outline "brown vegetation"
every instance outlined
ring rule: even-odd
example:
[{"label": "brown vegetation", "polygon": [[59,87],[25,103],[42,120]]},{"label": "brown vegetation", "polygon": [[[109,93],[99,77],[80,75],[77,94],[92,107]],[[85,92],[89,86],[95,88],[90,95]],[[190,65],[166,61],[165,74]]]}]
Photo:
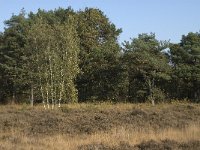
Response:
[{"label": "brown vegetation", "polygon": [[23,106],[0,106],[0,149],[38,149],[68,149],[91,150],[95,149],[104,150],[112,150],[151,149],[159,150],[162,149],[200,149],[200,106],[197,104],[179,104],[160,104],[154,107],[147,104],[84,104],[64,105],[61,109],[53,110],[44,110],[41,105],[31,108],[25,105]]}]

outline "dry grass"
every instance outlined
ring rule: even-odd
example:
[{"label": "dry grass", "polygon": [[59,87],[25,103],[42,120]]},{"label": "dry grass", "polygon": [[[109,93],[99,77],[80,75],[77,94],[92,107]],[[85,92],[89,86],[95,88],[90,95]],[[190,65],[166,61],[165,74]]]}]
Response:
[{"label": "dry grass", "polygon": [[[89,116],[90,113],[97,113],[102,115],[100,111],[105,111],[109,112],[108,116],[113,113],[117,114],[119,112],[126,115],[133,112],[136,113],[132,110],[143,110],[150,116],[156,112],[159,117],[163,112],[166,113],[168,112],[163,110],[173,111],[165,115],[171,115],[172,119],[176,115],[182,119],[186,119],[191,124],[180,128],[174,127],[170,127],[159,129],[152,129],[152,126],[147,127],[147,126],[142,127],[138,126],[132,129],[133,126],[117,126],[105,131],[101,131],[97,130],[89,134],[85,133],[81,134],[73,134],[73,135],[64,133],[63,135],[61,130],[57,133],[53,132],[55,134],[45,135],[30,135],[25,132],[21,132],[24,128],[15,127],[14,124],[9,130],[3,131],[1,128],[0,133],[0,150],[42,150],[46,149],[51,150],[74,150],[79,149],[81,145],[100,144],[106,145],[110,147],[116,147],[121,143],[119,142],[124,142],[134,146],[143,142],[152,140],[156,141],[171,140],[182,143],[186,143],[192,141],[200,141],[200,125],[198,120],[193,124],[192,118],[187,118],[187,113],[183,113],[183,117],[179,116],[182,114],[179,110],[189,109],[185,111],[188,112],[193,111],[192,114],[196,112],[195,116],[199,116],[199,105],[193,104],[173,104],[179,107],[175,107],[169,104],[160,104],[155,107],[148,104],[120,104],[102,103],[100,104],[78,104],[64,105],[62,109],[67,110],[80,110],[77,112],[67,112],[67,115],[74,115],[75,118],[77,114],[82,115],[83,111]],[[20,116],[24,113],[29,114],[38,112],[44,114],[43,110],[43,106],[40,105],[36,107],[32,108],[26,105],[14,105],[10,106],[0,106],[0,112],[4,115],[12,116],[12,113],[18,112]],[[66,114],[59,110],[55,110],[55,115],[64,115]],[[5,120],[4,116],[0,115],[0,119]],[[52,131],[57,127],[52,126]],[[92,115],[90,119],[94,119]],[[26,118],[22,121],[26,122]],[[138,117],[143,116],[139,114]],[[37,117],[38,121],[41,119]],[[113,125],[114,122],[120,120],[114,120]],[[140,111],[135,111],[137,112],[140,113]],[[10,118],[5,118],[8,120]],[[174,115],[171,114],[173,112]],[[112,115],[109,117],[113,117]],[[144,119],[144,123],[146,123]],[[93,127],[91,124],[91,128]]]},{"label": "dry grass", "polygon": [[[152,104],[150,103],[135,103],[137,104],[131,103],[115,103],[109,102],[83,103],[66,104],[62,104],[62,108],[66,109],[70,109],[87,110],[105,110],[110,110],[114,109],[119,111],[122,110],[122,111],[127,110],[138,108],[139,109],[144,109],[142,108],[149,109],[155,109],[159,108],[159,109],[171,107],[172,105],[175,106],[183,106],[188,105],[192,106],[199,107],[199,104],[190,103],[186,102],[182,102],[174,101],[176,102],[168,103],[162,103],[155,105],[157,106],[152,106]],[[37,104],[36,106],[32,107],[30,105],[26,104],[12,104],[8,105],[0,105],[0,112],[1,112],[8,109],[9,108],[17,110],[25,110],[29,109],[40,110],[44,110],[44,108],[43,104]],[[58,110],[61,108],[55,107],[54,106],[54,110]],[[50,109],[51,111],[51,106]]]},{"label": "dry grass", "polygon": [[169,129],[157,132],[158,131],[154,131],[144,132],[142,128],[138,131],[136,130],[124,129],[123,127],[120,129],[114,129],[111,131],[107,133],[102,132],[93,134],[93,135],[86,137],[77,137],[70,139],[66,140],[68,141],[66,142],[65,138],[62,137],[62,144],[58,144],[61,145],[63,144],[70,149],[76,149],[81,145],[87,145],[93,143],[102,143],[111,147],[117,146],[118,145],[120,141],[122,141],[131,145],[135,145],[140,143],[146,141],[152,140],[159,141],[167,139],[173,140],[181,142],[187,142],[192,140],[196,140],[200,139],[200,128],[196,126],[192,125],[186,129],[178,130],[173,129]]},{"label": "dry grass", "polygon": [[24,149],[28,150],[35,149],[40,150],[38,149],[60,150],[64,149],[75,150],[82,145],[86,145],[94,143],[98,144],[102,143],[111,147],[116,146],[122,141],[128,143],[133,146],[149,140],[160,141],[167,139],[176,141],[181,142],[187,142],[200,139],[200,127],[196,125],[192,125],[187,128],[183,129],[175,129],[171,128],[160,131],[153,131],[151,130],[147,132],[142,129],[134,130],[134,129],[116,128],[108,132],[101,132],[95,133],[91,135],[77,135],[75,136],[57,135],[45,137],[29,137],[25,135],[12,131],[9,133],[1,133],[0,139],[0,149]]}]

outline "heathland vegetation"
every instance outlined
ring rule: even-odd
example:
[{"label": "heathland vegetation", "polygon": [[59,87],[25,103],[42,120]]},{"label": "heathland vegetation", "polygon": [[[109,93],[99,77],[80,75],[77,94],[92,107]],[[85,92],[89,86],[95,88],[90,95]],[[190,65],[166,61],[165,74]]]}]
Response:
[{"label": "heathland vegetation", "polygon": [[99,104],[95,103],[90,103],[63,104],[61,108],[55,107],[55,110],[45,110],[41,105],[33,107],[29,105],[4,105],[0,106],[0,150],[43,150],[47,149],[52,150],[167,150],[200,150],[200,105],[198,104],[182,102],[177,104],[177,102],[172,104],[158,104],[155,106],[146,103],[144,104],[119,103],[115,104],[107,103],[103,103]]}]

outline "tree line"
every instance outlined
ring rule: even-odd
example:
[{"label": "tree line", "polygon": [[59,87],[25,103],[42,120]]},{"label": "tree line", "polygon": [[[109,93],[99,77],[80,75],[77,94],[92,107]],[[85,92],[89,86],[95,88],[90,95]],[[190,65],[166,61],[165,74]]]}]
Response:
[{"label": "tree line", "polygon": [[6,28],[3,33],[0,33],[0,102],[4,103],[9,102],[32,102],[43,102],[44,106],[48,108],[63,103],[93,101],[105,101],[107,100],[115,102],[125,101],[134,102],[144,102],[149,101],[153,104],[164,101],[169,101],[172,99],[187,99],[196,102],[200,102],[200,32],[184,34],[179,43],[170,43],[170,41],[158,41],[154,33],[147,34],[145,33],[139,35],[129,41],[124,41],[122,45],[119,44],[118,38],[122,30],[117,28],[101,10],[92,8],[86,8],[83,10],[75,11],[70,7],[66,9],[60,8],[53,10],[47,11],[39,9],[36,13],[30,12],[27,15],[23,9],[18,15],[13,15],[10,19],[5,21]]}]

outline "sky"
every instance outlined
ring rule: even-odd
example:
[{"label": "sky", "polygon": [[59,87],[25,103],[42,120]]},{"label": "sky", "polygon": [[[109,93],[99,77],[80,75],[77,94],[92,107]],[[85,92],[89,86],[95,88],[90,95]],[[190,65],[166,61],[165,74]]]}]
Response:
[{"label": "sky", "polygon": [[176,43],[180,41],[183,34],[185,35],[190,32],[200,32],[200,0],[0,0],[0,32],[4,32],[4,21],[10,18],[14,14],[18,14],[23,7],[27,13],[31,11],[36,13],[39,8],[46,10],[53,10],[59,7],[66,8],[70,6],[75,10],[83,9],[86,7],[90,7],[97,8],[101,9],[110,20],[111,22],[115,24],[117,28],[122,28],[122,32],[119,38],[119,42],[127,41],[131,38],[136,38],[138,34],[151,32],[155,33],[158,40],[169,40],[174,43]]}]

